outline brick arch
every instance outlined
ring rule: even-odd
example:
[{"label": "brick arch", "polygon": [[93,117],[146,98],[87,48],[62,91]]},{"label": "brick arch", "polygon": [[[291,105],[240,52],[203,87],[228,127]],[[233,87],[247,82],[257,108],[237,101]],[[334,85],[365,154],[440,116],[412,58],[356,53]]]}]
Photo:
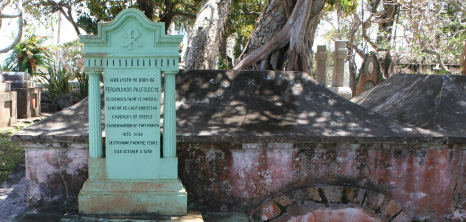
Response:
[{"label": "brick arch", "polygon": [[411,221],[409,217],[404,211],[403,206],[384,194],[362,188],[342,186],[316,186],[297,189],[266,200],[261,205],[250,212],[252,221],[291,221],[327,221],[366,221]]}]

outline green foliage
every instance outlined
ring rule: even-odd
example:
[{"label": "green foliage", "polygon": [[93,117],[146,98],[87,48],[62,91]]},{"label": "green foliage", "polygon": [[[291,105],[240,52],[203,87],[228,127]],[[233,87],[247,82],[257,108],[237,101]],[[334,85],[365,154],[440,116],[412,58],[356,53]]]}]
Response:
[{"label": "green foliage", "polygon": [[[83,58],[84,50],[84,45],[77,38],[75,41],[69,42],[59,46],[54,49],[55,51],[50,54],[54,54],[58,56],[56,59],[60,65],[60,68],[52,68],[54,75],[56,81],[52,82],[59,82],[57,78],[61,76],[66,76],[69,80],[76,78],[78,85],[77,89],[73,89],[73,93],[77,94],[77,98],[82,99],[88,96],[88,78],[84,71],[84,56]],[[48,71],[49,73],[52,66],[48,66]],[[46,79],[50,79],[48,75]],[[64,82],[61,84],[65,84]]]},{"label": "green foliage", "polygon": [[[137,1],[133,0],[120,0],[116,1],[100,0],[90,0],[86,2],[89,13],[82,11],[78,11],[79,15],[77,24],[82,27],[87,32],[96,34],[97,30],[97,23],[99,22],[112,21],[118,14],[118,13],[127,8],[138,8]],[[161,22],[165,22],[167,26],[172,22],[175,22],[176,26],[180,31],[183,28],[187,29],[188,26],[192,25],[198,10],[202,3],[202,0],[154,0],[155,4],[154,15],[155,20]]]},{"label": "green foliage", "polygon": [[6,61],[7,69],[11,70],[20,71],[27,71],[30,75],[35,75],[38,67],[46,64],[48,53],[48,49],[40,45],[47,39],[42,37],[38,37],[33,35],[28,37],[23,41],[16,45],[10,55]]},{"label": "green foliage", "polygon": [[225,60],[225,59],[220,56],[218,56],[217,69],[221,69],[224,70],[229,69],[229,67]]},{"label": "green foliage", "polygon": [[241,54],[243,49],[246,45],[254,29],[256,21],[260,15],[261,12],[265,6],[266,2],[265,0],[233,0],[232,5],[228,19],[225,32],[225,36],[235,38],[236,42],[234,49],[234,59],[238,58]]},{"label": "green foliage", "polygon": [[118,14],[118,13],[127,8],[131,7],[133,8],[137,6],[132,3],[137,1],[127,0],[110,1],[106,0],[90,0],[86,2],[87,11],[79,10],[77,11],[79,15],[77,20],[77,24],[81,27],[88,33],[97,34],[97,23],[100,22],[110,21],[114,19]]},{"label": "green foliage", "polygon": [[11,136],[16,132],[22,129],[20,128],[16,128],[12,129],[0,130],[0,185],[8,178],[8,176],[14,169],[18,164],[24,155],[24,148],[21,147],[19,143],[11,141]]},{"label": "green foliage", "polygon": [[66,71],[73,74],[74,75],[77,73],[82,72],[84,68],[84,56],[83,58],[84,50],[84,45],[79,41],[81,40],[77,39],[76,40],[66,43],[57,47],[56,49],[59,55],[57,59],[58,63],[61,64]]},{"label": "green foliage", "polygon": [[343,12],[343,16],[345,17],[352,14],[352,13],[356,12],[357,6],[358,8],[358,2],[360,1],[352,0],[327,0],[326,3],[325,11],[332,11],[336,9]]},{"label": "green foliage", "polygon": [[41,77],[40,81],[44,86],[47,90],[47,99],[53,104],[57,104],[57,101],[60,96],[68,94],[71,94],[72,90],[72,85],[68,82],[73,76],[71,73],[67,72],[65,68],[59,66],[55,66],[55,64],[50,64],[47,68],[49,74],[41,74],[40,77]]},{"label": "green foliage", "polygon": [[78,82],[78,96],[81,100],[82,99],[88,96],[88,95],[89,77],[83,72],[78,72],[80,73],[76,73],[75,75]]}]

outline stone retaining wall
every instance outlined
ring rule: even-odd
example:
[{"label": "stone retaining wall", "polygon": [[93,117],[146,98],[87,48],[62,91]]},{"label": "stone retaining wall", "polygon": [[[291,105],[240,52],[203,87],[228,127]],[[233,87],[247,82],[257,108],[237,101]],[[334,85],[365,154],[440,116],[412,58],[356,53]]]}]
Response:
[{"label": "stone retaining wall", "polygon": [[[261,215],[265,213],[264,209],[257,211],[257,207],[273,203],[274,198],[286,196],[295,201],[316,201],[322,203],[344,203],[342,196],[343,190],[349,191],[359,189],[368,194],[375,193],[382,195],[380,202],[374,206],[369,206],[373,211],[383,214],[382,208],[393,200],[401,210],[395,213],[390,213],[385,219],[392,219],[402,211],[406,217],[421,219],[426,218],[436,221],[443,220],[466,206],[466,188],[465,184],[466,168],[466,145],[404,144],[309,144],[273,143],[271,144],[179,144],[178,154],[180,158],[180,175],[187,189],[189,200],[194,201],[209,210],[246,211],[253,215]],[[323,189],[325,194],[316,195],[320,198],[325,196],[327,200],[308,198],[295,199],[292,193],[306,188]],[[284,213],[282,208],[281,213],[275,212],[268,220]],[[368,202],[361,201],[353,203],[367,206]],[[335,189],[326,189],[332,186],[339,186]]]},{"label": "stone retaining wall", "polygon": [[[347,217],[354,216],[354,221],[405,221],[409,218],[415,220],[442,221],[466,219],[466,180],[466,136],[457,134],[445,134],[415,127],[392,120],[348,101],[317,85],[305,73],[287,72],[260,72],[203,70],[183,72],[177,75],[177,154],[179,162],[179,176],[187,190],[189,201],[202,210],[215,211],[243,212],[249,214],[251,219],[285,221],[292,217],[306,219],[326,216],[329,220],[335,216]],[[65,209],[77,208],[77,196],[87,176],[88,138],[88,114],[87,99],[15,134],[13,140],[21,142],[26,149],[27,201],[29,209],[47,206],[57,206]],[[357,197],[352,196],[356,191]]]},{"label": "stone retaining wall", "polygon": [[[294,208],[330,209],[330,208],[363,210],[376,218],[387,220],[402,217],[417,219],[425,218],[435,221],[451,218],[466,206],[466,145],[408,144],[323,144],[283,143],[255,144],[251,143],[236,144],[208,143],[179,143],[177,149],[179,160],[179,175],[188,192],[189,201],[204,210],[245,212],[251,215],[251,219],[274,219],[287,218]],[[87,177],[87,152],[86,145],[58,143],[45,146],[30,143],[26,150],[27,198],[29,209],[44,206],[60,206],[66,209],[77,208],[77,196]],[[282,203],[283,199],[289,199],[289,204]]]}]

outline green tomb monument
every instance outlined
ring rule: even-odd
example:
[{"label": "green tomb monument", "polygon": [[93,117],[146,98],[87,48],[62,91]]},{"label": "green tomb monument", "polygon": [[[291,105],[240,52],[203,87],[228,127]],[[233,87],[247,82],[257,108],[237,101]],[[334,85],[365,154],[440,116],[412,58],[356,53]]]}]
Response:
[{"label": "green tomb monument", "polygon": [[[187,215],[187,194],[178,177],[178,162],[176,156],[176,118],[175,95],[175,75],[178,71],[179,49],[183,36],[165,34],[164,23],[152,22],[141,12],[135,9],[123,10],[111,23],[98,23],[98,35],[81,36],[85,51],[85,69],[89,77],[89,176],[79,195],[79,212],[85,214],[140,214]],[[101,107],[101,92],[99,78],[102,73],[104,77],[105,133],[105,157],[102,144]],[[163,140],[161,140],[160,105],[164,97],[163,124]],[[162,98],[162,72],[164,76],[164,95]]]}]

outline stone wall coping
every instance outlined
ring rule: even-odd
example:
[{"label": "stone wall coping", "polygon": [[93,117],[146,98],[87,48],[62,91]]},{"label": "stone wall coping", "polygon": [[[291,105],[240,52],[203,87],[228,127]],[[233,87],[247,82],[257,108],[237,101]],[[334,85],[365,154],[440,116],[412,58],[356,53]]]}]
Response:
[{"label": "stone wall coping", "polygon": [[[292,72],[266,72],[211,70],[193,70],[177,74],[177,142],[182,143],[228,143],[232,144],[255,143],[286,143],[301,144],[308,143],[361,144],[367,143],[379,144],[466,144],[466,136],[452,136],[398,122],[354,104],[338,96],[327,89],[316,84],[306,73]],[[87,98],[80,102],[55,114],[48,118],[15,134],[12,139],[19,142],[48,144],[57,143],[88,143],[88,107]],[[101,128],[106,129],[103,122]]]}]

